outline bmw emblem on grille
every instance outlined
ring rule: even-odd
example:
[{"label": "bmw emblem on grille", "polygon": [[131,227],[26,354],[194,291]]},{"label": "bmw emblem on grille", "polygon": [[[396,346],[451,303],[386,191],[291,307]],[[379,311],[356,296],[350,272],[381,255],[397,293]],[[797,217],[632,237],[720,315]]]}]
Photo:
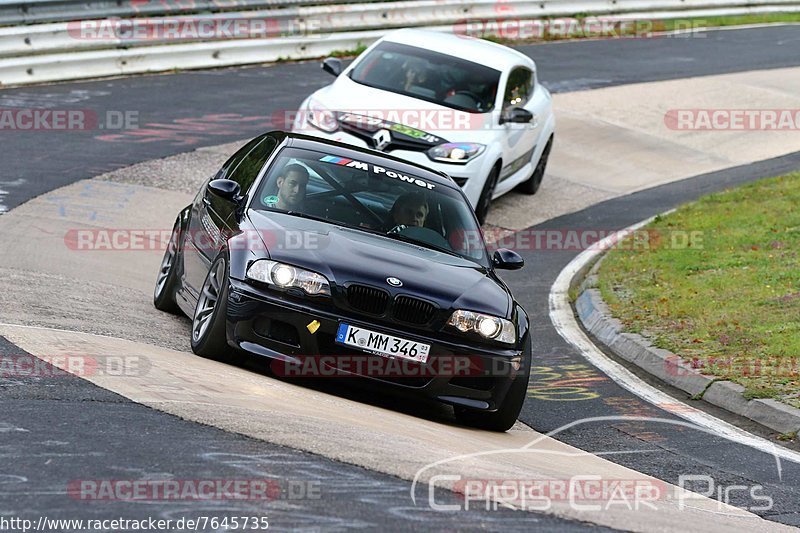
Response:
[{"label": "bmw emblem on grille", "polygon": [[395,277],[388,277],[386,280],[388,284],[394,287],[399,287],[403,285],[402,281]]}]

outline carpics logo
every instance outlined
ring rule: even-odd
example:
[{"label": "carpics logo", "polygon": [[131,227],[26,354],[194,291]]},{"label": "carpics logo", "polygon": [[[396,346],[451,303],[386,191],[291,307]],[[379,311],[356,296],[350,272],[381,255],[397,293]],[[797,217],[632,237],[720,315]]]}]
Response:
[{"label": "carpics logo", "polygon": [[463,495],[463,504],[441,504],[429,497],[429,504],[434,510],[453,511],[476,509],[495,510],[502,508],[509,508],[533,511],[543,511],[551,509],[555,503],[566,502],[573,510],[586,511],[595,511],[624,506],[632,510],[647,509],[656,509],[654,503],[666,499],[668,485],[660,480],[650,478],[632,479],[611,479],[596,475],[578,475],[564,479],[465,479],[455,475],[453,490]]}]

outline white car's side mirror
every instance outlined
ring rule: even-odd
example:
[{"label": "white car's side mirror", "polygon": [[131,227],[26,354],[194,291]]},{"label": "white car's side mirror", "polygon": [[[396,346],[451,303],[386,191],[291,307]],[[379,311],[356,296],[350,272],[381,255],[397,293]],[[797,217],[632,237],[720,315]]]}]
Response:
[{"label": "white car's side mirror", "polygon": [[509,123],[531,123],[535,118],[534,114],[524,108],[516,107],[512,107],[503,111],[500,117],[500,124]]},{"label": "white car's side mirror", "polygon": [[329,57],[324,60],[321,65],[322,70],[334,76],[338,77],[342,71],[342,63],[339,58]]}]

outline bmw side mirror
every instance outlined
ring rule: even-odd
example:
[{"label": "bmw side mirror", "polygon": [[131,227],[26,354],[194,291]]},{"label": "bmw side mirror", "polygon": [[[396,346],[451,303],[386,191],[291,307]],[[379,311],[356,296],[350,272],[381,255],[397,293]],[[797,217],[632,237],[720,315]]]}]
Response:
[{"label": "bmw side mirror", "polygon": [[322,70],[338,78],[342,70],[342,63],[339,58],[329,57],[324,60],[321,65]]},{"label": "bmw side mirror", "polygon": [[492,262],[495,269],[516,270],[522,268],[524,265],[524,259],[517,253],[508,249],[501,248],[495,251],[493,255]]},{"label": "bmw side mirror", "polygon": [[507,123],[529,123],[533,120],[534,116],[531,112],[523,108],[517,107],[512,107],[504,111],[500,119],[500,124]]},{"label": "bmw side mirror", "polygon": [[240,199],[240,194],[241,190],[240,186],[237,182],[227,179],[216,179],[211,181],[210,181],[207,188],[209,192],[219,197],[232,202],[238,202]]}]

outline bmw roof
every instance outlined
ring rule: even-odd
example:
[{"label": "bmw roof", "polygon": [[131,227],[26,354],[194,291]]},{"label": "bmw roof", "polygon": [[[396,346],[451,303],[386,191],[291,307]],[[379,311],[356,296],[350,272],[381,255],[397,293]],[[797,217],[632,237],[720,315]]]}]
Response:
[{"label": "bmw roof", "polygon": [[505,70],[519,64],[533,66],[533,60],[520,52],[505,46],[485,40],[457,34],[429,30],[411,29],[402,29],[388,33],[382,40],[418,47],[423,47],[428,50],[453,56],[499,70]]}]

